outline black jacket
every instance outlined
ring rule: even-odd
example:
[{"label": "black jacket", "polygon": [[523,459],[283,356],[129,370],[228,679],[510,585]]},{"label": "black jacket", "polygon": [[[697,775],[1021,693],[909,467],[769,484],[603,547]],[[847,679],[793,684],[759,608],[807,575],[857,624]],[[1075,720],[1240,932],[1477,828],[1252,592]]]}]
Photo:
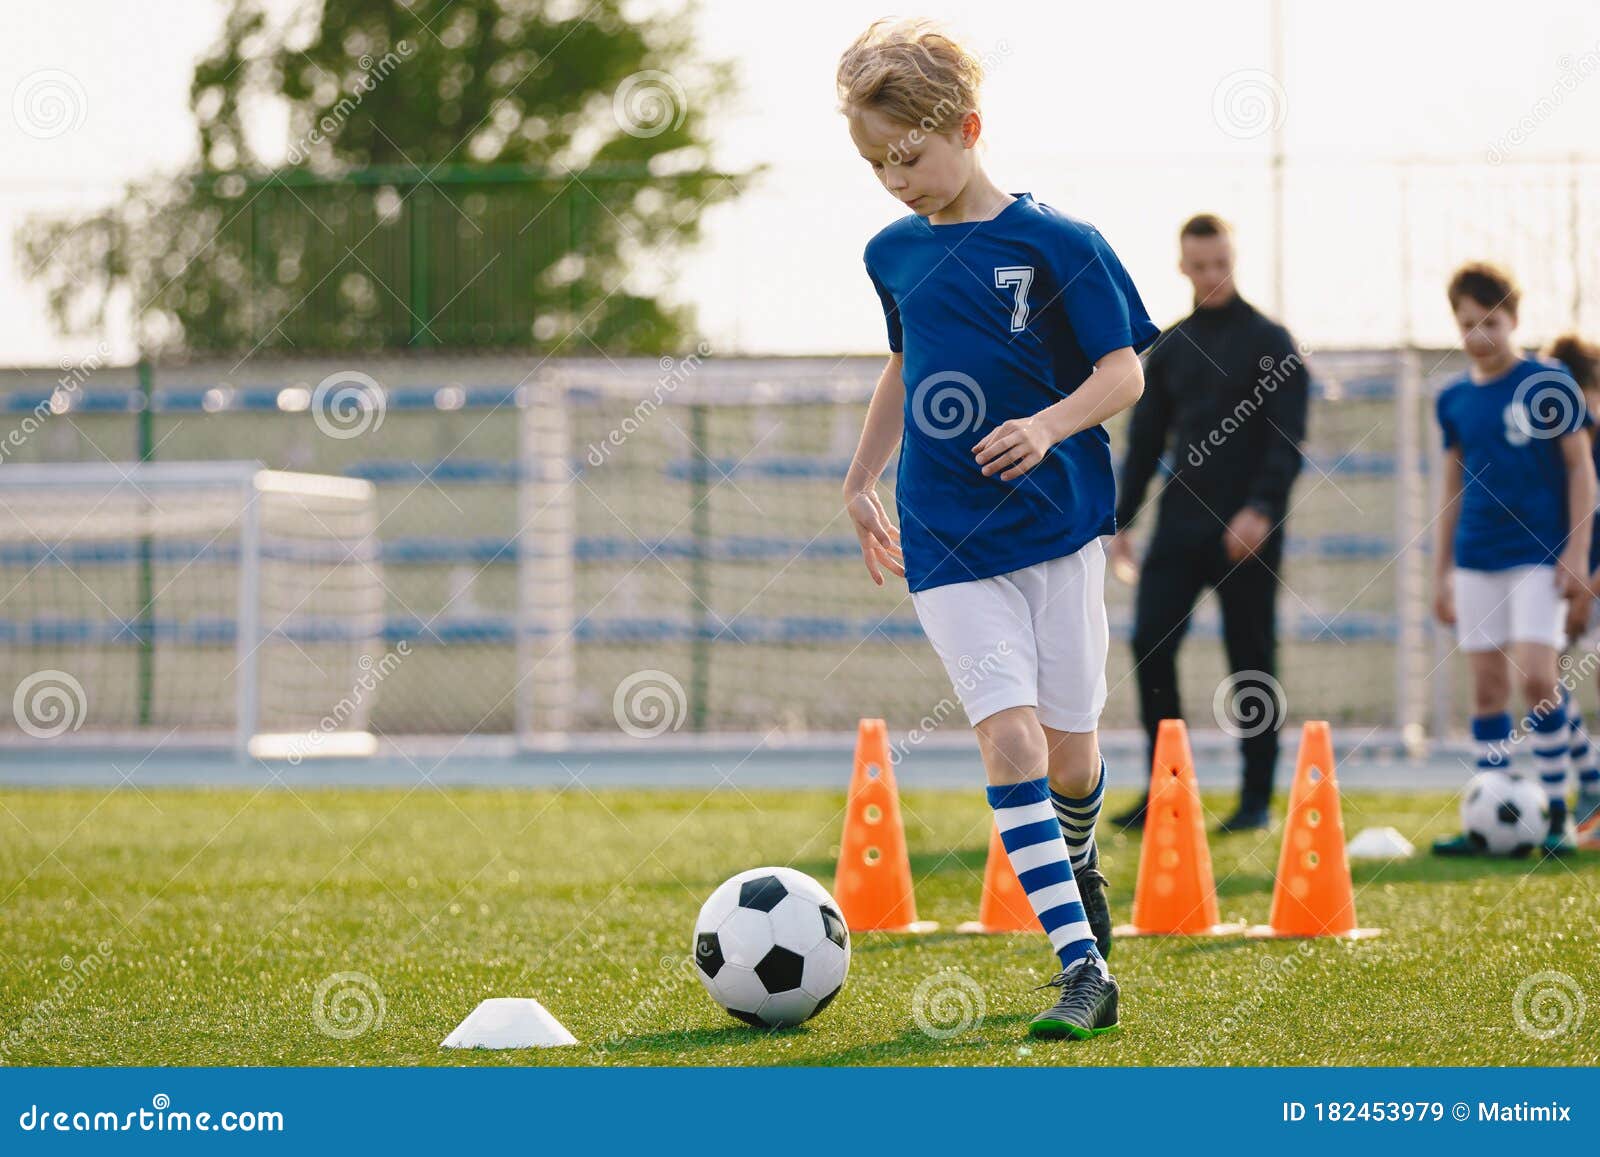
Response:
[{"label": "black jacket", "polygon": [[1288,331],[1236,295],[1226,306],[1196,310],[1163,333],[1145,358],[1145,391],[1133,410],[1119,481],[1116,520],[1119,530],[1130,526],[1162,457],[1170,450],[1172,471],[1161,500],[1156,532],[1196,539],[1215,539],[1235,513],[1247,505],[1261,510],[1278,529],[1287,515],[1290,488],[1301,467],[1307,415],[1308,372]]}]

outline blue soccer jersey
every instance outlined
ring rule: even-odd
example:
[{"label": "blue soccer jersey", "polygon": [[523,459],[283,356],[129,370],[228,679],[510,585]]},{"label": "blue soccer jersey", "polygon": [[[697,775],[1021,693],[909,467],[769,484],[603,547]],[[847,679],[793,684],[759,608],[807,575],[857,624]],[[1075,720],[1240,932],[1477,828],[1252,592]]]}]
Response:
[{"label": "blue soccer jersey", "polygon": [[[1591,414],[1586,411],[1584,425],[1589,431],[1591,438],[1591,460],[1596,471],[1597,480],[1600,480],[1600,431]],[[1600,569],[1600,532],[1591,535],[1591,544],[1588,564],[1590,576]],[[1597,512],[1597,523],[1600,523],[1600,512]]]},{"label": "blue soccer jersey", "polygon": [[1445,449],[1460,448],[1464,477],[1454,548],[1456,566],[1492,572],[1518,566],[1554,564],[1564,546],[1569,532],[1566,470],[1558,439],[1582,428],[1587,411],[1579,386],[1565,369],[1533,359],[1523,359],[1504,375],[1479,385],[1464,374],[1445,388],[1435,401]]},{"label": "blue soccer jersey", "polygon": [[865,264],[885,310],[890,350],[903,353],[906,400],[896,494],[907,583],[911,591],[998,575],[1076,552],[1092,539],[1114,531],[1115,484],[1104,426],[1085,429],[1056,445],[1035,468],[1010,481],[983,475],[972,447],[1008,419],[1030,417],[1069,395],[1090,375],[1097,360],[1120,347],[1144,348],[1158,336],[1132,281],[1108,243],[1093,227],[1037,202],[1025,192],[990,220],[940,225],[911,214],[883,229],[866,246]]}]

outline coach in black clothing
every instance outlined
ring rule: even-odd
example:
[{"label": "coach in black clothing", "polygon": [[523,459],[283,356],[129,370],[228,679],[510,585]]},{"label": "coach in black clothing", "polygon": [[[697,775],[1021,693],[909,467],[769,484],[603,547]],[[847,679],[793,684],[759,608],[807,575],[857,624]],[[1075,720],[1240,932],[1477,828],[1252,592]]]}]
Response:
[{"label": "coach in black clothing", "polygon": [[[1219,721],[1241,740],[1244,767],[1241,799],[1222,830],[1246,830],[1267,826],[1283,705],[1276,677],[1276,599],[1290,488],[1301,467],[1307,404],[1307,372],[1288,331],[1239,297],[1234,285],[1231,228],[1209,213],[1189,220],[1180,231],[1181,269],[1194,286],[1195,311],[1162,334],[1147,358],[1144,393],[1132,413],[1128,446],[1120,474],[1116,534],[1110,551],[1115,572],[1139,578],[1132,645],[1151,760],[1159,720],[1181,717],[1176,658],[1195,602],[1207,585],[1217,590],[1231,679],[1216,701],[1228,711]],[[1172,465],[1141,572],[1135,566],[1128,532],[1162,456],[1170,450]],[[1143,825],[1144,802],[1115,821],[1129,827]]]}]

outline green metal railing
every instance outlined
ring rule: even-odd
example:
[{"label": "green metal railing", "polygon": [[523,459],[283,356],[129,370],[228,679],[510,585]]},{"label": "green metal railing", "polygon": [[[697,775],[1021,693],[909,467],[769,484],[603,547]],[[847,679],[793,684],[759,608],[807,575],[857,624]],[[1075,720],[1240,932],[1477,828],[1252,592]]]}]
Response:
[{"label": "green metal railing", "polygon": [[507,166],[418,168],[389,166],[328,177],[294,169],[253,178],[231,173],[196,181],[192,193],[215,227],[203,273],[165,290],[158,304],[180,316],[193,349],[252,348],[291,351],[425,347],[543,347],[584,331],[609,351],[653,348],[675,322],[672,308],[631,292],[622,250],[641,244],[669,255],[675,241],[691,238],[699,208],[736,192],[734,176],[705,171],[661,176],[638,166],[610,166],[566,173]]}]

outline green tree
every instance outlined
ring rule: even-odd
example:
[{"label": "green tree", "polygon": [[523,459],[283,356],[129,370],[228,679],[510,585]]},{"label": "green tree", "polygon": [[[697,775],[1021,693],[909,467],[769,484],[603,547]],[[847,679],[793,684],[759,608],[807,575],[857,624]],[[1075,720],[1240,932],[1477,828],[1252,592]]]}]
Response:
[{"label": "green tree", "polygon": [[[18,234],[20,257],[45,286],[54,318],[67,333],[99,327],[112,303],[132,302],[143,346],[151,351],[338,350],[418,345],[555,347],[566,353],[651,351],[683,344],[693,320],[656,297],[671,278],[672,257],[697,237],[702,210],[736,194],[739,179],[711,168],[705,137],[705,116],[731,89],[727,66],[699,60],[691,48],[692,11],[626,18],[624,0],[332,0],[282,25],[267,0],[235,0],[216,48],[195,67],[191,90],[199,163],[179,177],[135,182],[117,205],[88,217],[32,220]],[[273,119],[287,128],[288,147],[259,143]]]}]

